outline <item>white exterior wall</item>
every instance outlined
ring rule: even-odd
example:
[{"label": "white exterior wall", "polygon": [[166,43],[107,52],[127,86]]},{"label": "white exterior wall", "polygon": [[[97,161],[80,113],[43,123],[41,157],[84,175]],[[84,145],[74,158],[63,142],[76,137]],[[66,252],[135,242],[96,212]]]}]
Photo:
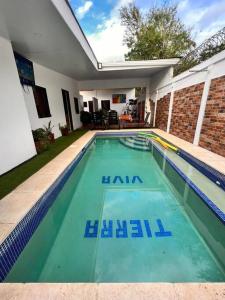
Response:
[{"label": "white exterior wall", "polygon": [[168,93],[171,92],[172,86],[174,91],[182,89],[205,81],[208,75],[207,74],[210,69],[210,77],[211,79],[219,77],[225,75],[225,50],[196,66],[172,78],[170,77],[166,78],[162,77],[161,78],[156,75],[151,77],[150,82],[150,95],[153,101],[155,98],[158,89],[158,99],[159,99]]},{"label": "white exterior wall", "polygon": [[163,86],[167,84],[173,77],[173,67],[169,67],[157,73],[153,76],[150,79],[150,90],[154,90],[158,88],[159,86]]},{"label": "white exterior wall", "polygon": [[[167,132],[170,132],[170,127],[172,115],[173,107],[173,98],[174,92],[188,87],[194,85],[204,82],[204,87],[197,121],[197,125],[196,129],[193,144],[198,145],[200,137],[202,125],[205,113],[206,103],[207,105],[208,93],[210,88],[211,80],[225,75],[225,50],[224,50],[198,65],[170,79],[165,80],[166,77],[158,77],[157,75],[153,76],[150,80],[150,97],[154,102],[161,98],[165,95],[171,92],[168,120],[167,123]],[[156,118],[156,113],[157,101],[156,103],[155,108],[154,121]]]},{"label": "white exterior wall", "polygon": [[[83,101],[92,101],[93,97],[97,98],[98,100],[98,108],[101,109],[101,100],[110,100],[110,106],[111,110],[116,110],[119,115],[123,112],[122,111],[125,107],[125,106],[129,99],[135,99],[135,90],[134,88],[132,89],[120,89],[108,90],[84,91],[80,92],[83,97]],[[117,104],[113,104],[112,101],[112,94],[126,94],[126,103]],[[83,108],[87,111],[89,111],[88,106],[87,108]]]},{"label": "white exterior wall", "polygon": [[[36,129],[48,124],[51,119],[51,124],[54,125],[53,131],[56,138],[62,135],[59,129],[58,124],[65,125],[66,123],[62,94],[62,89],[69,91],[71,110],[72,116],[74,129],[81,127],[80,119],[80,115],[75,113],[74,98],[75,97],[79,98],[79,94],[78,85],[76,81],[68,77],[37,64],[33,63],[34,66],[35,84],[42,87],[46,88],[48,100],[51,116],[50,118],[39,118],[36,107],[32,89],[31,87],[25,86],[24,91],[24,96],[27,108],[32,129]],[[79,102],[82,102],[81,98]]]},{"label": "white exterior wall", "polygon": [[0,175],[6,172],[32,157],[36,154],[36,150],[34,144],[28,115],[17,70],[13,53],[12,47],[10,42],[0,37],[0,89],[1,93],[0,100],[0,139],[1,143],[0,152]]}]

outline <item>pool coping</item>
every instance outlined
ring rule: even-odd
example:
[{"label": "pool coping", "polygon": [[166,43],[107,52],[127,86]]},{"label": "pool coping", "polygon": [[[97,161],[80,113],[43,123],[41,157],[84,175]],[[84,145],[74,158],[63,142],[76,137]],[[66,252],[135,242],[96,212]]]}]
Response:
[{"label": "pool coping", "polygon": [[0,285],[0,299],[4,300],[15,299],[24,300],[29,299],[36,300],[55,299],[59,300],[63,299],[90,300],[147,300],[165,300],[169,299],[178,300],[223,300],[225,297],[225,283],[141,283],[40,283],[28,283],[24,284],[20,283],[16,283],[12,284],[8,283],[4,283]]},{"label": "pool coping", "polygon": [[[6,196],[0,201],[0,245],[30,210],[46,192],[50,186],[52,186],[57,179],[65,170],[79,155],[84,149],[93,139],[97,133],[108,134],[108,133],[117,134],[115,133],[124,134],[131,132],[152,131],[159,135],[176,146],[190,154],[201,161],[221,172],[221,166],[225,165],[225,158],[211,152],[200,147],[193,145],[170,134],[161,131],[163,130],[146,128],[147,129],[134,129],[95,131],[90,131],[84,134],[81,138],[77,140],[41,169],[16,188],[16,189]],[[225,167],[223,170],[223,175],[224,173]]]},{"label": "pool coping", "polygon": [[[155,143],[150,142],[154,148],[158,149],[157,150],[160,154],[167,162],[186,183],[199,197],[208,207],[219,220],[225,225],[225,212],[216,205],[200,188],[178,167],[176,165],[158,146],[159,145],[155,145]],[[188,161],[185,156],[181,156],[180,149],[177,155],[178,155],[188,162]]]},{"label": "pool coping", "polygon": [[151,131],[152,131],[159,135],[163,138],[167,140],[176,146],[202,162],[216,170],[221,173],[225,175],[225,157],[219,155],[201,147],[193,144],[166,132],[162,130],[158,129],[151,129]]}]

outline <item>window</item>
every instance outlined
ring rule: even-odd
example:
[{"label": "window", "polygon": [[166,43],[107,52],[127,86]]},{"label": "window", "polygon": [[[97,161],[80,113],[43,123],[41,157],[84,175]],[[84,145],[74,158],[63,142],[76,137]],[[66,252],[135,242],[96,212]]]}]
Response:
[{"label": "window", "polygon": [[78,98],[74,98],[74,100],[75,110],[76,114],[79,114],[79,103]]},{"label": "window", "polygon": [[33,92],[36,106],[38,114],[38,117],[41,118],[51,117],[51,115],[48,102],[47,93],[45,88],[38,86],[34,86],[33,88]]},{"label": "window", "polygon": [[85,102],[87,101],[83,102],[84,107],[87,107],[87,102]]}]

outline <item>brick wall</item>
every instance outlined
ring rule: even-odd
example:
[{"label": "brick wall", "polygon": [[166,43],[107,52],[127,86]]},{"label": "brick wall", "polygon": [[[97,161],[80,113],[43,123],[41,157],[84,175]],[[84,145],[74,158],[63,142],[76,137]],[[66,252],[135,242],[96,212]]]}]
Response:
[{"label": "brick wall", "polygon": [[199,112],[200,104],[204,86],[204,83],[200,83],[195,85],[194,85],[174,92],[174,100],[173,104],[171,124],[170,129],[170,133],[175,135],[189,142],[193,142]]},{"label": "brick wall", "polygon": [[220,155],[225,156],[225,76],[224,76],[213,79],[211,82],[205,113],[203,124],[201,132],[200,141],[199,145],[207,149]]},{"label": "brick wall", "polygon": [[169,110],[170,96],[171,93],[168,93],[168,94],[161,98],[157,101],[156,117],[156,121],[155,125],[156,127],[165,131],[167,129],[168,115]]}]

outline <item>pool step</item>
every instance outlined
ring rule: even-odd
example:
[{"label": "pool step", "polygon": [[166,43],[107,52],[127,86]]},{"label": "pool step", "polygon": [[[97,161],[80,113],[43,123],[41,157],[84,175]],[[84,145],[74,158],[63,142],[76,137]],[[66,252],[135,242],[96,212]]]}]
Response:
[{"label": "pool step", "polygon": [[128,136],[127,141],[136,145],[145,146],[146,146],[146,140],[145,139],[143,140],[144,139],[139,139],[135,137],[136,138],[130,137],[129,138]]},{"label": "pool step", "polygon": [[129,137],[125,138],[121,138],[120,141],[122,144],[130,148],[143,151],[150,151],[150,149],[146,143],[145,139],[142,139],[134,137]]},{"label": "pool step", "polygon": [[135,139],[137,141],[146,141],[146,138],[141,136],[136,136]]}]

